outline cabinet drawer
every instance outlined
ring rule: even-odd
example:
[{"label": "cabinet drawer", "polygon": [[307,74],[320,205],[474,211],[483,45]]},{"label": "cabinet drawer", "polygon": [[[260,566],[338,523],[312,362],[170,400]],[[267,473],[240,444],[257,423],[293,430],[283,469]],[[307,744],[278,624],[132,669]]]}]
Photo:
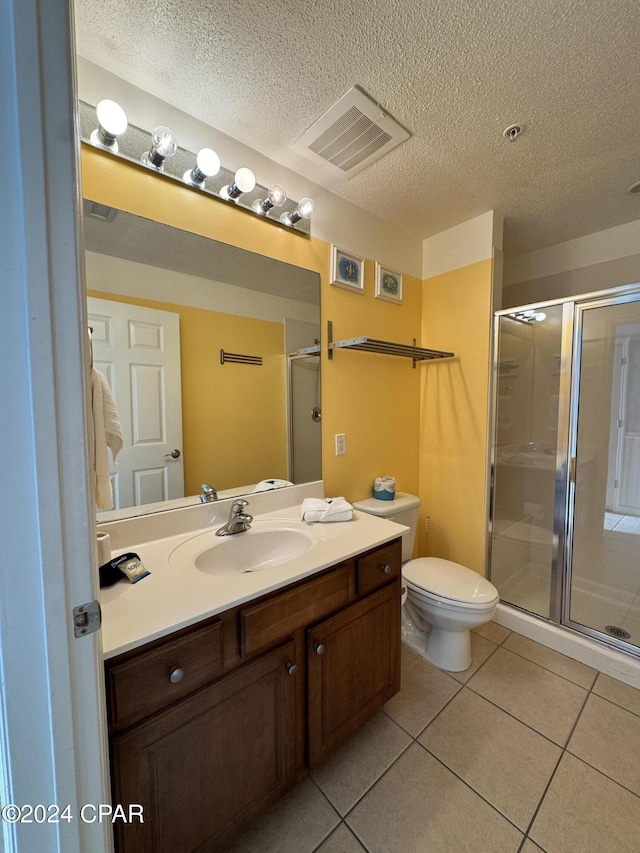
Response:
[{"label": "cabinet drawer", "polygon": [[[216,677],[223,666],[222,620],[215,620],[204,627],[193,631],[180,638],[170,640],[125,662],[106,667],[109,692],[110,716],[112,727],[118,729],[128,726],[204,685]],[[174,670],[182,670],[182,677]],[[173,672],[174,681],[170,680]]]},{"label": "cabinet drawer", "polygon": [[357,595],[364,595],[380,587],[401,574],[401,544],[398,540],[376,550],[358,559],[357,564]]},{"label": "cabinet drawer", "polygon": [[327,615],[348,602],[348,580],[349,564],[344,564],[328,574],[303,584],[291,590],[277,595],[262,603],[243,609],[241,613],[241,650],[243,655],[247,655],[276,641],[297,629]]}]

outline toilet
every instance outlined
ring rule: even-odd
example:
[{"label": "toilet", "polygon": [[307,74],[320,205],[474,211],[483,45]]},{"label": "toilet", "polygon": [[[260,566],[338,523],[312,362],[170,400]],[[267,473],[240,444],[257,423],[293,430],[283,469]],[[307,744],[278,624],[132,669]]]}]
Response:
[{"label": "toilet", "polygon": [[402,618],[402,642],[437,667],[450,671],[464,671],[471,665],[471,649],[470,630],[492,620],[500,597],[497,589],[486,579],[470,569],[452,561],[434,557],[411,559],[417,526],[420,498],[400,491],[391,502],[372,498],[353,502],[354,509],[388,519],[411,528],[402,536],[402,577],[406,592],[403,597]]}]

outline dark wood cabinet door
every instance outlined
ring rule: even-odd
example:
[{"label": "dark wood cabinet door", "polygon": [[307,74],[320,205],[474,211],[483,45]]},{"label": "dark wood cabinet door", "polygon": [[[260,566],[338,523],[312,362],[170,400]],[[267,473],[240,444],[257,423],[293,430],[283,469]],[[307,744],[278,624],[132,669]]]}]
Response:
[{"label": "dark wood cabinet door", "polygon": [[115,827],[118,853],[186,853],[224,850],[236,836],[284,793],[295,781],[295,675],[290,675],[288,664],[295,660],[295,644],[289,642],[226,676],[164,712],[112,740],[112,754],[115,804],[141,803],[144,808],[144,822]]},{"label": "dark wood cabinet door", "polygon": [[357,602],[308,630],[309,728],[309,763],[311,767],[317,766],[338,745],[400,689],[400,580],[397,579],[379,591]]}]

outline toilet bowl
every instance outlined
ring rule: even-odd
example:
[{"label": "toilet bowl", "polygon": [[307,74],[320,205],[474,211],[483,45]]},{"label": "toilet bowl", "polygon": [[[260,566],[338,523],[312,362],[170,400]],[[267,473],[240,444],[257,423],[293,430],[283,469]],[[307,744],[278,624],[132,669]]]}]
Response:
[{"label": "toilet bowl", "polygon": [[461,565],[441,558],[428,557],[411,560],[403,566],[402,573],[407,596],[402,609],[402,638],[404,643],[437,667],[451,671],[464,671],[471,665],[471,649],[470,630],[492,620],[499,600],[498,591],[489,581],[475,572]]},{"label": "toilet bowl", "polygon": [[470,630],[493,619],[499,599],[498,591],[488,580],[470,569],[445,559],[430,557],[411,559],[417,526],[420,498],[398,491],[394,500],[388,501],[371,498],[352,502],[356,510],[388,519],[407,526],[408,530],[402,537],[402,576],[406,593],[403,598],[402,617],[402,642],[439,668],[451,671],[463,671],[471,665],[471,647]]}]

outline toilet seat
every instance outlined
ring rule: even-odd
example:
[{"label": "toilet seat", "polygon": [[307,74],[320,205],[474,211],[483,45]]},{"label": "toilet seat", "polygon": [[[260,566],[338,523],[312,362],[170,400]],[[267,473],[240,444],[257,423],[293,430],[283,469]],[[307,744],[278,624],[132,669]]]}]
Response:
[{"label": "toilet seat", "polygon": [[428,598],[448,600],[466,608],[487,608],[497,603],[499,595],[495,587],[487,579],[468,568],[448,560],[431,557],[413,559],[403,566],[402,572],[403,578],[409,587]]}]

